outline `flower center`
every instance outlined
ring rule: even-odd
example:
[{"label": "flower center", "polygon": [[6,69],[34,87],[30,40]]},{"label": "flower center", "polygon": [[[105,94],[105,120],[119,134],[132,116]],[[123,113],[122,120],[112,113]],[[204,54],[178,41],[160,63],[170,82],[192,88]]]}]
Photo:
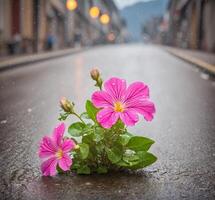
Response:
[{"label": "flower center", "polygon": [[125,108],[124,109],[124,104],[119,101],[118,101],[114,103],[114,111],[117,112],[123,112]]},{"label": "flower center", "polygon": [[63,157],[63,153],[62,149],[60,149],[56,152],[55,156],[56,154],[57,159],[61,159]]}]

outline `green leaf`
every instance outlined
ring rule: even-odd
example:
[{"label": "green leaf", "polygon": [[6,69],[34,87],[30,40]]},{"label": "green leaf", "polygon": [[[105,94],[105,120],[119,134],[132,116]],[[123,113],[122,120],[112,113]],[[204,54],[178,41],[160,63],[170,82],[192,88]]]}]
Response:
[{"label": "green leaf", "polygon": [[58,119],[60,121],[65,121],[69,115],[69,113],[60,113],[60,115]]},{"label": "green leaf", "polygon": [[77,169],[77,174],[86,174],[86,175],[91,173],[91,172],[90,168],[86,165],[82,166],[81,167]]},{"label": "green leaf", "polygon": [[108,171],[107,167],[103,166],[99,166],[101,167],[98,167],[97,172],[100,174],[104,174],[108,172]]},{"label": "green leaf", "polygon": [[107,148],[105,149],[107,154],[108,158],[113,164],[118,162],[120,161],[122,157],[122,153],[123,153],[121,149],[117,147],[115,147],[111,149]]},{"label": "green leaf", "polygon": [[136,154],[132,154],[134,155],[125,155],[123,156],[123,160],[128,163],[130,163],[138,161],[138,163],[140,159],[138,155]]},{"label": "green leaf", "polygon": [[131,137],[134,137],[134,135],[128,132],[125,132],[125,134]]},{"label": "green leaf", "polygon": [[141,151],[131,155],[123,155],[123,159],[116,163],[119,166],[134,170],[143,168],[150,165],[156,161],[157,159],[154,155],[148,152],[142,151]]},{"label": "green leaf", "polygon": [[137,156],[138,155],[140,160],[138,164],[132,166],[131,169],[136,169],[143,168],[152,164],[157,160],[157,157],[155,156],[151,153],[143,151],[139,151],[141,152],[137,152]]},{"label": "green leaf", "polygon": [[147,151],[151,146],[154,142],[154,141],[148,138],[140,136],[133,136],[129,141],[127,145],[128,148],[135,151]]},{"label": "green leaf", "polygon": [[90,119],[91,119],[95,122],[97,123],[96,116],[96,115],[98,111],[98,109],[94,106],[90,100],[87,100],[86,103],[86,107],[85,105],[87,113]]},{"label": "green leaf", "polygon": [[120,135],[118,139],[118,142],[122,145],[124,146],[127,145],[131,137],[132,136],[130,136],[126,134],[122,134],[124,135]]},{"label": "green leaf", "polygon": [[80,164],[75,162],[74,163],[73,165],[72,163],[72,169],[74,170],[78,170],[76,169],[80,168]]},{"label": "green leaf", "polygon": [[124,161],[125,160],[121,160],[115,164],[119,165],[118,166],[122,167],[129,168],[130,164]]},{"label": "green leaf", "polygon": [[82,144],[79,144],[80,148],[80,152],[81,156],[82,159],[86,159],[88,157],[89,153],[89,145],[84,143],[80,143]]},{"label": "green leaf", "polygon": [[104,137],[104,133],[103,128],[97,127],[95,128],[94,137],[94,141],[98,142],[102,140]]},{"label": "green leaf", "polygon": [[101,141],[104,137],[103,135],[99,134],[94,134],[94,138],[93,136],[95,142],[97,142]]},{"label": "green leaf", "polygon": [[140,158],[139,157],[134,151],[130,150],[129,149],[129,153],[128,150],[124,153],[122,160],[120,160],[117,164],[117,165],[129,168],[132,166],[136,165],[140,162]]},{"label": "green leaf", "polygon": [[89,124],[85,125],[85,127],[83,129],[83,135],[85,135],[90,134],[94,132],[94,129],[91,124]]},{"label": "green leaf", "polygon": [[81,118],[90,119],[90,118],[87,113],[88,112],[83,112],[80,116]]},{"label": "green leaf", "polygon": [[85,126],[84,124],[80,122],[76,122],[76,123],[71,124],[69,128],[68,129],[69,134],[72,136],[77,137],[82,136],[83,132],[83,130]]},{"label": "green leaf", "polygon": [[93,142],[94,134],[92,133],[85,135],[82,137],[82,142],[88,144],[92,144]]},{"label": "green leaf", "polygon": [[95,148],[98,154],[99,153],[100,153],[104,151],[105,147],[106,146],[102,143],[97,143],[95,147]]}]

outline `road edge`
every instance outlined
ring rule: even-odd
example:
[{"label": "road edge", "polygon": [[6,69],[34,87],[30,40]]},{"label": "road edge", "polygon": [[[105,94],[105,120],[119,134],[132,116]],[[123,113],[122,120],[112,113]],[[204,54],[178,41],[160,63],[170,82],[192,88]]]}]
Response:
[{"label": "road edge", "polygon": [[170,47],[163,47],[167,52],[185,61],[195,65],[205,71],[214,76],[215,74],[215,65],[213,65],[202,60],[195,57],[192,57],[184,53],[179,50],[175,49],[171,49]]},{"label": "road edge", "polygon": [[0,72],[8,70],[18,66],[24,65],[24,66],[29,64],[43,61],[69,55],[72,54],[78,53],[87,49],[88,48],[68,48],[70,49],[66,49],[49,52],[37,53],[39,54],[24,55],[19,57],[13,58],[9,58],[1,62],[0,63]]}]

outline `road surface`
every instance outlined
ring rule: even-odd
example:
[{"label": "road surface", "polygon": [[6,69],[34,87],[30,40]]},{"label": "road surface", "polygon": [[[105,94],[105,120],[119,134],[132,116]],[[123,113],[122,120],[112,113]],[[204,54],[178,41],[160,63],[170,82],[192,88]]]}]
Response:
[{"label": "road surface", "polygon": [[[76,54],[29,65],[6,71],[0,73],[0,184],[1,199],[32,199],[97,200],[116,200],[121,199],[125,200],[156,199],[215,199],[215,82],[191,65],[175,57],[158,47],[132,44],[126,45],[99,47]],[[39,167],[40,161],[37,155],[39,141],[43,135],[51,133],[52,129],[56,125],[59,111],[58,103],[61,96],[65,96],[75,101],[78,110],[83,110],[84,99],[89,98],[94,89],[93,84],[88,75],[91,68],[96,66],[100,68],[105,79],[114,76],[125,78],[130,82],[138,80],[143,81],[150,86],[151,98],[155,102],[157,111],[154,121],[148,124],[142,120],[135,128],[129,128],[134,133],[150,137],[156,141],[151,151],[158,157],[158,161],[152,166],[134,173],[117,173],[105,175],[78,176],[73,174],[69,175],[60,175],[52,178],[48,177],[42,177]]]}]

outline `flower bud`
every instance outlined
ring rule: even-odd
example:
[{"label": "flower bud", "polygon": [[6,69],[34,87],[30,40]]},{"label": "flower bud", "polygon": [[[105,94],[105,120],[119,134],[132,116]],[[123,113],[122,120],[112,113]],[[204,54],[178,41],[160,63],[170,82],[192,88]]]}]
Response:
[{"label": "flower bud", "polygon": [[64,97],[62,97],[60,101],[60,105],[61,107],[65,112],[74,113],[74,103],[72,103],[67,99]]},{"label": "flower bud", "polygon": [[100,73],[98,69],[96,68],[95,68],[91,70],[90,74],[92,79],[96,81],[100,78]]}]

